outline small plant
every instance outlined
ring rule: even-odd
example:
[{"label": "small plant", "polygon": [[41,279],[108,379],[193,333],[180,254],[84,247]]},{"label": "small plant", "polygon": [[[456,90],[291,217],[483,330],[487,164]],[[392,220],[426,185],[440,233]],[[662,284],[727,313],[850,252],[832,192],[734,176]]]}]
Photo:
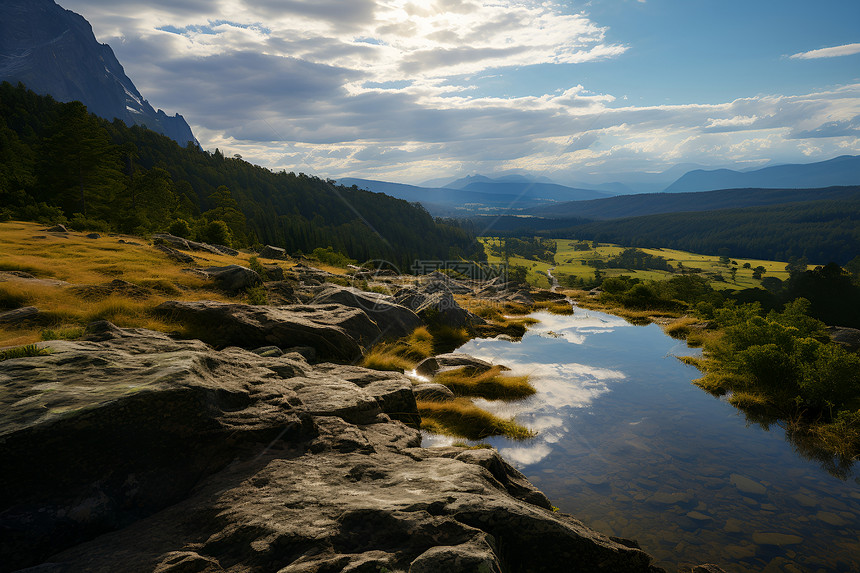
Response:
[{"label": "small plant", "polygon": [[250,270],[256,272],[261,278],[264,281],[268,280],[267,272],[265,268],[260,262],[257,256],[250,256],[248,262]]},{"label": "small plant", "polygon": [[28,357],[42,356],[50,354],[50,349],[46,348],[40,348],[34,344],[27,345],[0,351],[0,362],[12,359]]},{"label": "small plant", "polygon": [[85,329],[82,327],[66,327],[68,328],[49,329],[41,330],[40,335],[41,339],[46,341],[49,340],[75,340],[83,336]]},{"label": "small plant", "polygon": [[251,287],[246,290],[248,304],[253,305],[264,305],[268,304],[268,297],[266,289],[261,285],[259,286]]}]

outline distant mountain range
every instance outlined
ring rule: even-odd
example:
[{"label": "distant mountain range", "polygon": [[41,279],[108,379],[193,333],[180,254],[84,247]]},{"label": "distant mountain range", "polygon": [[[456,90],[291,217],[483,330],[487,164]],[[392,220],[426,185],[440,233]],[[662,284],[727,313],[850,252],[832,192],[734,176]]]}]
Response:
[{"label": "distant mountain range", "polygon": [[810,201],[856,199],[860,194],[860,186],[847,186],[818,189],[736,189],[696,192],[643,194],[625,195],[587,201],[577,201],[557,204],[550,207],[536,207],[523,210],[523,214],[549,219],[580,219],[601,220],[680,212],[696,212],[753,207]]},{"label": "distant mountain range", "polygon": [[339,184],[382,193],[412,202],[420,202],[432,215],[466,217],[480,213],[489,214],[514,212],[533,207],[552,205],[561,202],[577,201],[607,197],[608,193],[586,189],[573,188],[549,182],[534,180],[519,176],[509,176],[497,179],[476,175],[453,181],[442,187],[425,187],[396,183],[354,178],[345,178],[338,180]]},{"label": "distant mountain range", "polygon": [[860,184],[860,156],[842,156],[826,161],[807,164],[791,164],[768,167],[747,172],[743,172],[726,169],[712,170],[694,170],[685,174],[665,189],[666,193],[707,191],[724,189],[755,188],[798,189]]},{"label": "distant mountain range", "polygon": [[169,116],[161,110],[156,111],[143,97],[129,78],[110,47],[97,41],[90,24],[80,15],[64,9],[51,0],[3,0],[0,4],[0,81],[7,81],[13,84],[20,82],[38,94],[49,95],[60,102],[79,101],[85,104],[90,112],[109,120],[119,118],[128,125],[144,125],[150,129],[168,136],[184,146],[187,142],[196,140],[188,124],[181,115]]}]

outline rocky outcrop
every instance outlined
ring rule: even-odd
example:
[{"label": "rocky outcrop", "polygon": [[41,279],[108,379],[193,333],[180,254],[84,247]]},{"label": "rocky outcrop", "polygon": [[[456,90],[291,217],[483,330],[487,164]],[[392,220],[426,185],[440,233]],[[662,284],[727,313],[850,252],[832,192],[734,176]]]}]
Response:
[{"label": "rocky outcrop", "polygon": [[155,244],[154,248],[166,254],[170,259],[183,264],[195,264],[196,260],[192,256],[163,244]]},{"label": "rocky outcrop", "polygon": [[0,325],[15,325],[25,321],[35,319],[39,314],[39,309],[32,306],[26,306],[21,308],[5,311],[0,311]]},{"label": "rocky outcrop", "polygon": [[560,571],[655,572],[648,554],[595,532],[568,515],[552,512],[548,500],[493,450],[421,449],[419,432],[391,418],[415,419],[416,410],[410,383],[403,375],[330,364],[311,366],[298,355],[263,356],[233,347],[217,352],[198,341],[178,341],[151,331],[119,329],[108,323],[98,323],[84,342],[51,341],[51,355],[5,361],[2,372],[4,416],[0,421],[0,455],[9,471],[0,473],[0,571],[39,565],[40,573],[90,572],[277,571],[288,573],[327,571]]},{"label": "rocky outcrop", "polygon": [[152,238],[155,245],[163,244],[175,249],[186,251],[208,252],[212,254],[221,255],[237,256],[240,253],[236,250],[226,246],[192,241],[187,239],[169,234],[154,234]]},{"label": "rocky outcrop", "polygon": [[199,269],[188,269],[193,272],[199,274],[208,280],[212,280],[221,289],[229,292],[234,293],[258,286],[263,283],[262,279],[255,271],[243,266],[234,264],[222,267],[210,267]]},{"label": "rocky outcrop", "polygon": [[320,304],[335,303],[362,309],[369,317],[377,323],[385,338],[397,338],[406,336],[423,324],[423,320],[413,311],[397,303],[394,297],[372,292],[368,292],[352,287],[343,287],[338,285],[328,284],[313,298],[313,303]]},{"label": "rocky outcrop", "polygon": [[485,324],[485,320],[463,308],[458,304],[450,291],[443,291],[427,292],[414,287],[406,287],[399,290],[394,296],[395,302],[413,311],[426,323],[439,323],[447,326],[462,327],[480,324]]},{"label": "rocky outcrop", "polygon": [[[488,371],[494,366],[490,363],[464,353],[446,353],[424,359],[415,368],[416,373],[423,376],[434,376],[442,371],[459,368],[468,368],[471,373],[478,374]],[[500,366],[504,370],[509,370],[508,368]]]},{"label": "rocky outcrop", "polygon": [[852,352],[860,352],[860,329],[849,328],[847,327],[827,326],[827,331],[833,342]]},{"label": "rocky outcrop", "polygon": [[0,5],[0,81],[22,82],[30,89],[40,94],[49,94],[61,102],[82,101],[89,111],[110,121],[119,118],[129,125],[144,125],[175,140],[181,146],[196,142],[189,126],[181,115],[169,116],[161,110],[156,111],[143,97],[125,73],[110,46],[98,43],[89,23],[80,15],[64,9],[51,0],[4,0]]},{"label": "rocky outcrop", "polygon": [[381,338],[381,330],[362,310],[336,304],[265,306],[223,303],[211,301],[168,301],[156,307],[155,311],[179,321],[188,326],[203,340],[218,347],[238,346],[249,348],[273,345],[283,348],[298,346],[310,346],[316,349],[318,356],[325,360],[353,361],[361,357],[364,349],[369,348]]},{"label": "rocky outcrop", "polygon": [[287,259],[287,254],[285,249],[268,245],[266,245],[260,252],[258,256],[261,258],[274,259],[284,260]]}]

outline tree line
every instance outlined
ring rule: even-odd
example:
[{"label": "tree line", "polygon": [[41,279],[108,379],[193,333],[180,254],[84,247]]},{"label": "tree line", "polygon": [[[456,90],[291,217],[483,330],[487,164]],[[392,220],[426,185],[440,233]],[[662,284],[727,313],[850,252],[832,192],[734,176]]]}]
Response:
[{"label": "tree line", "polygon": [[471,223],[432,218],[423,207],[378,193],[336,185],[331,181],[301,173],[275,172],[235,157],[227,157],[219,150],[206,152],[192,143],[183,148],[171,139],[140,126],[126,126],[120,119],[110,122],[89,113],[81,102],[59,103],[49,96],[39,96],[22,86],[4,82],[0,87],[0,219],[14,218],[50,222],[65,220],[76,229],[146,234],[170,229],[196,238],[240,247],[267,244],[284,247],[292,253],[330,247],[357,260],[384,259],[407,268],[414,259],[485,258]]}]

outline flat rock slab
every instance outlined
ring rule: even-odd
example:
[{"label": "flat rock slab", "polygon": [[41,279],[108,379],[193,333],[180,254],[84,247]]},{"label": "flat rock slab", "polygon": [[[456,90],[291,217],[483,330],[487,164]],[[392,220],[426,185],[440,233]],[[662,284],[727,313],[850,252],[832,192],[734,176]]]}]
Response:
[{"label": "flat rock slab", "polygon": [[738,490],[744,493],[756,495],[764,495],[767,491],[765,486],[758,482],[740,474],[731,474],[730,481]]},{"label": "flat rock slab", "polygon": [[38,308],[31,306],[27,306],[7,311],[0,311],[0,324],[7,325],[12,325],[36,318],[39,314]]},{"label": "flat rock slab", "polygon": [[299,346],[309,346],[315,348],[318,356],[324,360],[352,361],[362,357],[364,347],[368,348],[380,339],[381,330],[362,310],[337,304],[266,306],[221,303],[212,301],[168,301],[155,308],[156,312],[170,316],[193,328],[202,340],[219,347],[234,346],[253,348],[272,345],[284,348]]},{"label": "flat rock slab", "polygon": [[51,355],[8,360],[0,374],[4,415],[0,423],[0,456],[11,471],[0,473],[0,562],[6,571],[37,565],[39,573],[101,572],[278,571],[287,573],[333,571],[558,571],[657,572],[648,554],[591,530],[572,517],[552,510],[548,499],[494,451],[453,448],[422,449],[420,432],[390,417],[417,414],[409,380],[400,374],[332,364],[309,365],[296,354],[262,356],[233,346],[218,352],[199,341],[180,341],[144,329],[121,329],[103,321],[91,326],[84,341],[48,341]]}]

